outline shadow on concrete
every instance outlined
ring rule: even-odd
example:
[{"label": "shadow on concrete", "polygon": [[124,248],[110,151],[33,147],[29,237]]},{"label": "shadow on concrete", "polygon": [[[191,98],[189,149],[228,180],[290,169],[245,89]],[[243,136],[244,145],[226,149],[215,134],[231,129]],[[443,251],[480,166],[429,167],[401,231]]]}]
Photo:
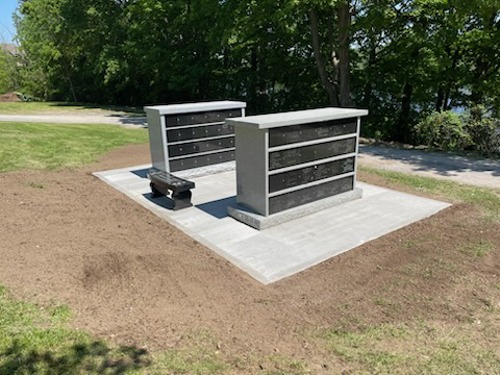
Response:
[{"label": "shadow on concrete", "polygon": [[0,374],[36,374],[48,368],[50,374],[75,374],[80,373],[111,374],[122,374],[129,371],[148,367],[151,363],[146,350],[134,347],[122,346],[113,351],[100,341],[96,341],[89,343],[77,343],[61,353],[55,353],[49,349],[41,350],[33,349],[30,344],[23,341],[16,340],[8,347],[0,351]]},{"label": "shadow on concrete", "polygon": [[147,194],[143,194],[143,197],[147,199],[149,201],[159,206],[172,211],[175,205],[174,201],[170,198],[166,196],[157,197],[155,198],[152,193],[145,193]]},{"label": "shadow on concrete", "polygon": [[134,170],[130,172],[142,178],[147,179],[147,173],[149,172],[150,168],[145,168],[147,169],[144,169]]},{"label": "shadow on concrete", "polygon": [[148,124],[147,123],[147,118],[142,116],[124,115],[115,114],[113,115],[107,116],[110,117],[117,118],[120,124],[125,125],[131,125],[146,128]]},{"label": "shadow on concrete", "polygon": [[455,176],[457,173],[470,171],[491,173],[494,176],[500,176],[500,162],[493,159],[477,159],[455,154],[422,151],[420,150],[411,150],[362,145],[360,148],[360,153],[388,160],[398,161],[411,166],[414,171],[432,171],[437,174],[443,176]]},{"label": "shadow on concrete", "polygon": [[226,198],[205,203],[194,206],[201,210],[218,219],[222,219],[228,217],[227,208],[229,206],[235,206],[237,203],[235,195],[230,197]]}]

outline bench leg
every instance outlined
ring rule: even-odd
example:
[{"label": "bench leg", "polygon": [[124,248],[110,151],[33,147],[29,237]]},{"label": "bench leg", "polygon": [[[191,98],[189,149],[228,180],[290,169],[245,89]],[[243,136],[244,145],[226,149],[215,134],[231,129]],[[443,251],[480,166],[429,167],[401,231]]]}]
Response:
[{"label": "bench leg", "polygon": [[174,203],[173,211],[174,209],[174,211],[178,210],[192,206],[191,199],[192,194],[190,190],[182,192],[175,194],[174,192],[171,197]]},{"label": "bench leg", "polygon": [[151,182],[150,185],[151,190],[153,198],[157,198],[165,195],[167,195],[158,190],[154,183]]}]

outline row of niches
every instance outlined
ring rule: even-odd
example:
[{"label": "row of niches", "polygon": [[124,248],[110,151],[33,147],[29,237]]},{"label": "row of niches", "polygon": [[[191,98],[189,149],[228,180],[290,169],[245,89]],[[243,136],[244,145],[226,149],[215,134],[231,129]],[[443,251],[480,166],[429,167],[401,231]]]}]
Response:
[{"label": "row of niches", "polygon": [[233,110],[213,111],[181,114],[169,115],[165,116],[165,122],[166,127],[173,127],[186,126],[200,124],[215,123],[224,122],[225,118],[230,118],[239,117],[243,114],[241,109],[235,109]]}]

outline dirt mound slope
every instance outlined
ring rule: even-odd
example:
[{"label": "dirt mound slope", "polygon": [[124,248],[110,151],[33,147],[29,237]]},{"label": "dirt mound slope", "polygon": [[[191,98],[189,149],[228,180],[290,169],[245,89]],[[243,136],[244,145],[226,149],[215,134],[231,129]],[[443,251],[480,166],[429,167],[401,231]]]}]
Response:
[{"label": "dirt mound slope", "polygon": [[18,95],[12,92],[11,93],[7,93],[3,94],[0,95],[0,102],[17,102],[22,100],[18,97]]}]

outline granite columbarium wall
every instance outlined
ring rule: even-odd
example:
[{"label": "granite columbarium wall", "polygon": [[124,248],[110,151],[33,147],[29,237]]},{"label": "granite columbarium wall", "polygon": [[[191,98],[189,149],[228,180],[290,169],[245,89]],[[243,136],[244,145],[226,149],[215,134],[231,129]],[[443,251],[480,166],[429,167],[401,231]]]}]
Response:
[{"label": "granite columbarium wall", "polygon": [[225,123],[235,127],[236,141],[237,207],[228,207],[229,215],[258,229],[262,229],[315,212],[320,209],[361,197],[361,190],[356,188],[356,173],[360,117],[369,114],[366,110],[346,108],[323,108],[317,109],[238,118],[228,118]]}]

